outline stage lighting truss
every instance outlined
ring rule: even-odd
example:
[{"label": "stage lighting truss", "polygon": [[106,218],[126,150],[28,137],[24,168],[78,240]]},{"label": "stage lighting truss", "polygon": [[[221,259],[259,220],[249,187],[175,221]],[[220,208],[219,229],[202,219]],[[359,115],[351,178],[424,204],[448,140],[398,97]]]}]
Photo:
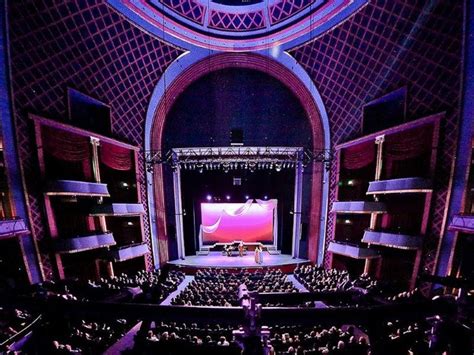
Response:
[{"label": "stage lighting truss", "polygon": [[319,150],[311,150],[306,148],[296,147],[233,147],[182,148],[174,148],[163,154],[161,151],[146,151],[144,154],[147,171],[152,172],[155,165],[160,164],[170,165],[174,169],[193,170],[197,170],[201,172],[205,170],[222,170],[226,172],[239,169],[247,169],[251,171],[262,170],[271,170],[280,171],[284,169],[294,169],[300,164],[305,167],[314,162],[323,164],[328,171],[331,163],[334,158],[334,154],[332,150],[325,149]]}]

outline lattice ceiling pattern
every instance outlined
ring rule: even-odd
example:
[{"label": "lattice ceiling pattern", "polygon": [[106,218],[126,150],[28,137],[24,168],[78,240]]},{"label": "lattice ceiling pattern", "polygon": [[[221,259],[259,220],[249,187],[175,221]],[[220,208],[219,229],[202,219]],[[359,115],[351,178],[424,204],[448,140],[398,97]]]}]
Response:
[{"label": "lattice ceiling pattern", "polygon": [[210,16],[209,27],[219,29],[226,31],[250,31],[263,28],[265,27],[264,17],[262,11],[251,12],[247,13],[228,13],[222,12],[212,11]]},{"label": "lattice ceiling pattern", "polygon": [[299,12],[315,2],[314,0],[282,0],[268,7],[271,24],[275,24],[279,22],[283,21],[293,16]]},{"label": "lattice ceiling pattern", "polygon": [[266,49],[277,45],[284,46],[288,43],[288,48],[304,41],[305,36],[314,36],[341,22],[366,4],[369,0],[268,0],[244,6],[229,6],[206,0],[107,0],[113,7],[138,25],[156,34],[166,36],[165,40],[189,49],[195,46],[207,48],[218,51],[245,51]]},{"label": "lattice ceiling pattern", "polygon": [[167,6],[171,9],[189,20],[194,21],[200,24],[204,24],[204,19],[206,8],[206,6],[202,5],[195,1],[191,0],[161,0],[162,3]]},{"label": "lattice ceiling pattern", "polygon": [[[54,6],[41,1],[25,2],[11,2],[9,8],[12,86],[14,101],[14,115],[17,131],[19,153],[25,178],[32,228],[41,248],[47,234],[41,199],[42,187],[38,184],[36,155],[30,122],[26,113],[33,111],[55,119],[66,119],[65,95],[67,86],[72,86],[111,105],[112,113],[112,124],[115,135],[140,146],[143,140],[145,112],[153,89],[164,70],[182,51],[150,36],[123,19],[116,12],[100,1],[90,0],[86,2],[56,2]],[[51,278],[53,271],[48,253],[42,252],[41,257],[46,276]],[[148,242],[150,237],[148,219],[144,218],[145,237]],[[141,190],[142,200],[146,202],[146,190],[144,183]],[[140,176],[144,179],[144,168],[140,167]],[[150,257],[147,262],[151,265]]]},{"label": "lattice ceiling pattern", "polygon": [[[290,52],[310,75],[318,87],[330,119],[332,143],[337,144],[360,135],[362,111],[363,104],[401,86],[408,85],[408,115],[411,119],[446,110],[447,115],[442,127],[439,148],[439,157],[435,185],[437,189],[434,197],[429,234],[425,237],[423,263],[424,270],[430,272],[434,271],[437,250],[442,232],[442,227],[447,200],[451,167],[455,153],[459,115],[463,10],[460,2],[439,1],[435,4],[422,1],[389,1],[379,0],[373,2],[341,25],[317,39]],[[330,204],[335,200],[336,175],[334,169],[331,173]],[[328,218],[328,243],[333,231],[335,221],[331,214]],[[326,253],[326,263],[330,259]]]}]

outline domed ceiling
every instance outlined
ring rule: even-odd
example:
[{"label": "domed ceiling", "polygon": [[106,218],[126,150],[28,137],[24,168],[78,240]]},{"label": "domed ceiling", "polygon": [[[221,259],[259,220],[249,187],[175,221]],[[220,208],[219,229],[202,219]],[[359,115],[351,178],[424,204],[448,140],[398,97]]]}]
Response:
[{"label": "domed ceiling", "polygon": [[143,29],[161,37],[165,40],[187,49],[199,47],[217,51],[257,51],[279,46],[284,50],[293,47],[319,35],[341,22],[366,4],[369,0],[108,0],[108,3],[123,15]]}]

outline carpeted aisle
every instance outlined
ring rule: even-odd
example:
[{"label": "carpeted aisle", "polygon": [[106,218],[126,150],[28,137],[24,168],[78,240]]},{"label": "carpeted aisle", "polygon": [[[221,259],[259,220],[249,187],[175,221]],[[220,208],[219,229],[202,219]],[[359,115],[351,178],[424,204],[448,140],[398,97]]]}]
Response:
[{"label": "carpeted aisle", "polygon": [[185,278],[174,292],[171,293],[166,299],[161,302],[161,305],[171,305],[171,300],[175,297],[183,290],[184,290],[189,283],[194,280],[194,276],[185,276]]},{"label": "carpeted aisle", "polygon": [[288,280],[292,282],[294,285],[299,291],[300,292],[309,292],[295,277],[293,274],[289,274],[291,275],[288,275]]}]

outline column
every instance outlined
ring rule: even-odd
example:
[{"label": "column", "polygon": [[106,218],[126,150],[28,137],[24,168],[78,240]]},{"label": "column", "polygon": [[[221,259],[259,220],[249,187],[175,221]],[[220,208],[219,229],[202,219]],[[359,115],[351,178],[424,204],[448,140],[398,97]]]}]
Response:
[{"label": "column", "polygon": [[303,171],[302,156],[302,152],[298,152],[298,161],[296,162],[295,173],[295,184],[294,197],[293,220],[293,228],[292,253],[292,257],[295,258],[299,257],[299,249],[301,233],[301,216],[302,194]]},{"label": "column", "polygon": [[[380,135],[375,138],[375,143],[377,146],[376,164],[375,177],[376,181],[380,180],[382,174],[383,162],[383,144],[385,139],[385,135]],[[377,214],[372,212],[371,216],[369,228],[371,229],[375,229],[377,220]],[[373,260],[371,259],[366,259],[364,267],[364,273],[369,273]],[[378,197],[374,196],[377,201]],[[376,261],[379,263],[381,261]]]},{"label": "column", "polygon": [[[95,137],[90,137],[90,141],[92,148],[92,165],[94,181],[97,183],[101,182],[99,163],[99,159],[98,148],[100,145],[100,140]],[[100,228],[103,233],[107,232],[107,225],[105,216],[98,216],[99,220]],[[114,272],[113,263],[110,261],[105,261],[106,265],[107,274],[110,278],[114,276]],[[97,273],[100,274],[100,265],[96,262]],[[98,203],[101,204],[103,203],[103,197],[98,197]]]},{"label": "column", "polygon": [[177,164],[173,169],[173,181],[175,204],[175,212],[176,234],[177,242],[178,258],[183,259],[185,258],[184,235],[183,226],[183,212],[182,208],[181,187],[180,168]]}]

